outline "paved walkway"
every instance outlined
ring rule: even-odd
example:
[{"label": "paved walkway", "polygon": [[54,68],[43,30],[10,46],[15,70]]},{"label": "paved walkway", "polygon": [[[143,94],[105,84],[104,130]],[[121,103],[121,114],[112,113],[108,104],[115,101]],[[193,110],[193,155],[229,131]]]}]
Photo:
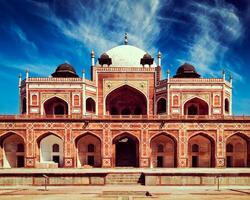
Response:
[{"label": "paved walkway", "polygon": [[141,186],[137,185],[133,186],[126,186],[108,185],[106,186],[49,186],[47,191],[44,190],[44,187],[26,186],[19,187],[15,186],[7,187],[9,186],[0,186],[0,200],[10,200],[14,199],[25,200],[33,199],[40,200],[45,200],[50,199],[54,200],[68,199],[66,200],[77,199],[83,199],[100,200],[105,199],[109,200],[113,199],[118,200],[132,200],[136,199],[140,200],[147,199],[181,199],[185,200],[208,199],[225,199],[223,198],[232,199],[250,199],[250,186],[222,186],[218,192],[216,186],[183,186],[179,187],[175,186]]}]

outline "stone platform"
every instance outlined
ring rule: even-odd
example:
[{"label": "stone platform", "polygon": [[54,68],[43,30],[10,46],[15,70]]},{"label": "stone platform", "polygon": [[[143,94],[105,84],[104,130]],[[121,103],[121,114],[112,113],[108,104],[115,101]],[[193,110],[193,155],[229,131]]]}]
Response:
[{"label": "stone platform", "polygon": [[196,185],[198,186],[203,185],[215,185],[219,182],[220,185],[250,185],[250,168],[229,168],[225,169],[209,168],[159,168],[155,169],[135,168],[114,168],[106,169],[102,168],[82,169],[69,169],[59,168],[55,169],[21,168],[14,169],[0,169],[0,185],[4,186],[19,185],[29,185],[38,186],[46,184],[51,185],[57,185],[61,186],[66,185],[113,185],[111,184],[120,185],[149,185],[153,186],[168,185],[183,185],[187,186]]}]

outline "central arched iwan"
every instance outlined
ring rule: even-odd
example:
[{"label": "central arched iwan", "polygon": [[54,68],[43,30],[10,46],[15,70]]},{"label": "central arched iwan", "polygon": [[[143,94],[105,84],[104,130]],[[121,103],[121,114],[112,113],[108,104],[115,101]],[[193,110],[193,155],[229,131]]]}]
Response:
[{"label": "central arched iwan", "polygon": [[106,113],[109,115],[146,115],[147,113],[147,100],[144,94],[138,90],[134,88],[127,85],[124,85],[114,90],[111,93],[110,92],[106,98]]}]

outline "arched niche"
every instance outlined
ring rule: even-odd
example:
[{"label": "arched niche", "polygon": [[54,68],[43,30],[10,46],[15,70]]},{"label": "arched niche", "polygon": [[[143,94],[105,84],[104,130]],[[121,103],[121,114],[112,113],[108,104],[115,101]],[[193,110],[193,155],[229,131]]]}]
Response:
[{"label": "arched niche", "polygon": [[96,111],[96,105],[94,100],[90,97],[86,99],[86,112],[93,113],[97,112]]},{"label": "arched niche", "polygon": [[175,139],[171,136],[165,133],[160,133],[152,138],[150,142],[151,150],[151,166],[154,167],[165,167],[172,168],[177,166],[177,143]]},{"label": "arched niche", "polygon": [[94,167],[101,167],[101,141],[98,137],[91,133],[86,133],[84,134],[79,136],[75,139],[75,143],[77,151],[77,167],[79,167],[79,168],[84,166],[87,165]]},{"label": "arched niche", "polygon": [[215,167],[215,143],[212,137],[208,136],[208,135],[203,133],[199,133],[191,137],[188,142],[188,155],[189,167]]},{"label": "arched niche", "polygon": [[64,163],[64,147],[62,138],[52,133],[46,133],[38,138],[37,141],[38,146],[39,150],[40,158],[40,163],[45,165],[41,165],[49,168],[50,164],[54,166],[63,167]]},{"label": "arched niche", "polygon": [[224,104],[224,109],[226,113],[229,113],[230,112],[229,107],[229,102],[228,98],[226,98]]},{"label": "arched niche", "polygon": [[227,138],[226,143],[226,167],[250,167],[250,138],[247,136],[241,133],[237,133]]},{"label": "arched niche", "polygon": [[160,98],[157,102],[157,114],[161,114],[166,113],[166,105],[167,103],[165,98]]},{"label": "arched niche", "polygon": [[2,148],[2,167],[5,168],[15,168],[24,167],[25,165],[25,146],[24,139],[19,135],[15,133],[11,132],[10,132],[0,137],[0,144]]},{"label": "arched niche", "polygon": [[26,97],[23,97],[22,101],[21,105],[22,103],[22,114],[26,114],[27,110],[26,106],[27,108],[26,103]]},{"label": "arched niche", "polygon": [[47,115],[68,115],[68,109],[69,111],[68,104],[68,103],[60,98],[56,97],[52,97],[54,98],[51,98],[44,102],[44,113]]},{"label": "arched niche", "polygon": [[187,115],[208,115],[209,113],[209,107],[206,101],[203,100],[199,98],[195,97],[196,98],[193,98],[187,101],[184,105],[184,114]]}]

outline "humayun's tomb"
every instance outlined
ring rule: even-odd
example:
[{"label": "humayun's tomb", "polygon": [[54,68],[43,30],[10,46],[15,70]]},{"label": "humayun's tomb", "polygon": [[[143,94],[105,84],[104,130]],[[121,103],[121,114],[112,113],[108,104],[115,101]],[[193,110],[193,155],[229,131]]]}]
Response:
[{"label": "humayun's tomb", "polygon": [[250,167],[250,117],[245,116],[232,116],[232,77],[226,77],[224,71],[220,78],[204,78],[200,76],[198,68],[186,63],[180,66],[172,77],[167,70],[166,79],[162,79],[161,62],[161,52],[155,59],[147,52],[134,46],[128,45],[126,35],[124,44],[113,48],[102,54],[96,59],[94,51],[91,52],[91,80],[86,79],[84,70],[80,77],[69,63],[60,64],[49,77],[30,77],[27,70],[25,79],[19,78],[20,108],[20,115],[0,115],[0,168],[30,168],[34,169],[49,168],[55,170],[59,168],[78,168],[84,170],[84,168],[158,168],[221,168]]}]

